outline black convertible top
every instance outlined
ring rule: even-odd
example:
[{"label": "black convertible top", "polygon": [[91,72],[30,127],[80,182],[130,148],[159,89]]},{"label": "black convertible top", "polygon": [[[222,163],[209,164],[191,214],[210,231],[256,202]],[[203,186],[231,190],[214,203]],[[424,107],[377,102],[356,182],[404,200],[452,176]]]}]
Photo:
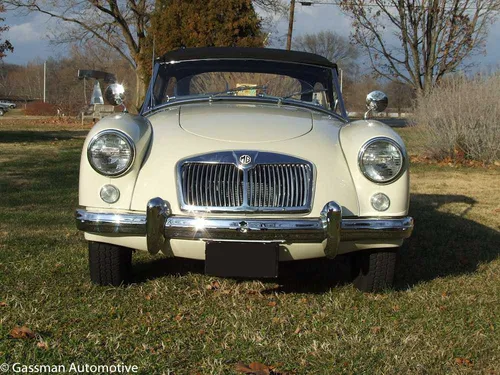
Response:
[{"label": "black convertible top", "polygon": [[259,48],[229,47],[201,47],[199,48],[184,48],[171,51],[160,57],[158,61],[166,63],[174,61],[175,62],[190,60],[215,59],[242,59],[265,60],[291,62],[307,64],[334,68],[338,68],[336,64],[331,62],[323,56],[305,52],[283,50],[279,49]]}]

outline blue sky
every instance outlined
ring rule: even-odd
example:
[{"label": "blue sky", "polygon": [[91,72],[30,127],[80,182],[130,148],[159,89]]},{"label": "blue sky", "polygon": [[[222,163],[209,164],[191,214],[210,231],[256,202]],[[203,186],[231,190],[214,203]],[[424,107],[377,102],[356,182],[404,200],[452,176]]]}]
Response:
[{"label": "blue sky", "polygon": [[[5,24],[10,25],[10,30],[2,35],[3,38],[8,39],[13,43],[15,50],[13,54],[8,54],[4,61],[8,63],[25,64],[31,60],[38,57],[42,59],[52,56],[64,55],[65,51],[64,46],[54,46],[49,43],[50,31],[54,24],[47,16],[40,14],[34,14],[27,16],[20,16],[8,11],[5,15]],[[340,12],[336,6],[324,5],[317,5],[306,7],[297,4],[296,8],[294,28],[294,36],[306,33],[312,33],[322,30],[333,30],[342,35],[348,36],[351,28],[349,20]],[[487,56],[476,56],[473,60],[477,65],[477,69],[488,69],[488,67],[498,67],[500,63],[500,23],[498,20],[491,28],[487,44]],[[275,29],[272,36],[274,40],[286,35],[288,20],[284,17],[275,21]],[[284,48],[284,37],[282,45],[275,43],[274,47]]]}]

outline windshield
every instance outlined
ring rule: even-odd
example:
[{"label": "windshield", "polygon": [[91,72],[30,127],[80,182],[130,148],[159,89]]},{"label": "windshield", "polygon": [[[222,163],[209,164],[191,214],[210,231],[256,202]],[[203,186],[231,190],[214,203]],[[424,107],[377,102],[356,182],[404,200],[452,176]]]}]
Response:
[{"label": "windshield", "polygon": [[146,110],[168,103],[194,98],[210,98],[239,97],[243,99],[267,98],[274,99],[278,102],[285,100],[290,101],[300,101],[342,114],[343,109],[338,88],[336,72],[332,68],[293,63],[257,60],[222,59],[187,61],[175,63],[161,63],[157,67],[153,86],[148,94],[145,106]]}]

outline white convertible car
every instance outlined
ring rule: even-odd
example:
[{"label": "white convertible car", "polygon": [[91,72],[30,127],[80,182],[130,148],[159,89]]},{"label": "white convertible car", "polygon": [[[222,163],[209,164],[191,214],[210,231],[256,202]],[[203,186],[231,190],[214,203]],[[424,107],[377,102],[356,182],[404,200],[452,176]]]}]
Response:
[{"label": "white convertible car", "polygon": [[[77,227],[84,232],[89,244],[90,275],[93,282],[103,285],[119,285],[131,280],[131,261],[133,249],[169,256],[205,260],[205,273],[225,277],[277,277],[279,262],[350,254],[354,285],[364,291],[376,291],[392,286],[397,250],[413,230],[413,219],[408,217],[409,193],[408,161],[403,141],[390,127],[368,118],[369,112],[385,110],[388,98],[378,90],[368,95],[366,119],[349,122],[338,83],[337,65],[320,56],[303,52],[249,48],[196,48],[172,51],[157,60],[146,98],[139,115],[121,113],[104,118],[93,127],[85,140],[80,169],[79,207],[76,212]],[[113,105],[122,104],[124,87],[113,83],[104,94]]]}]

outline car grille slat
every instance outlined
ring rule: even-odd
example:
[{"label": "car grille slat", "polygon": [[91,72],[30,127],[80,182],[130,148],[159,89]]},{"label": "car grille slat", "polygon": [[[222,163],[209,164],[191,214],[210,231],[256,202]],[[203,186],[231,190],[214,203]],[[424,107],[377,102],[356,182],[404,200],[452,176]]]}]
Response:
[{"label": "car grille slat", "polygon": [[275,211],[280,212],[284,210],[297,211],[306,211],[310,209],[312,189],[312,168],[310,164],[294,162],[290,163],[266,163],[258,164],[248,169],[238,168],[236,164],[226,163],[186,162],[180,166],[179,174],[180,178],[179,187],[182,191],[182,204],[191,208],[210,209],[224,208],[253,211]]},{"label": "car grille slat", "polygon": [[297,206],[298,204],[298,196],[300,193],[298,188],[299,182],[297,172],[297,168],[299,168],[299,166],[292,166],[291,171],[292,177],[293,179],[294,193],[292,196],[292,206]]},{"label": "car grille slat", "polygon": [[273,164],[270,168],[270,169],[272,172],[273,185],[274,187],[272,197],[272,205],[275,206],[277,202],[278,195],[278,191],[276,181],[276,169],[274,165]]},{"label": "car grille slat", "polygon": [[284,168],[279,167],[281,178],[280,185],[282,189],[281,198],[279,205],[280,207],[284,206],[286,194],[287,194],[286,185],[285,171]]},{"label": "car grille slat", "polygon": [[249,201],[253,207],[287,208],[302,207],[307,204],[308,195],[311,178],[311,170],[309,166],[298,164],[261,164],[248,171],[249,179]]},{"label": "car grille slat", "polygon": [[227,200],[227,193],[226,195],[227,189],[226,185],[227,179],[228,166],[224,164],[224,168],[222,184],[222,191],[224,202],[224,206],[226,206],[228,205]]}]

